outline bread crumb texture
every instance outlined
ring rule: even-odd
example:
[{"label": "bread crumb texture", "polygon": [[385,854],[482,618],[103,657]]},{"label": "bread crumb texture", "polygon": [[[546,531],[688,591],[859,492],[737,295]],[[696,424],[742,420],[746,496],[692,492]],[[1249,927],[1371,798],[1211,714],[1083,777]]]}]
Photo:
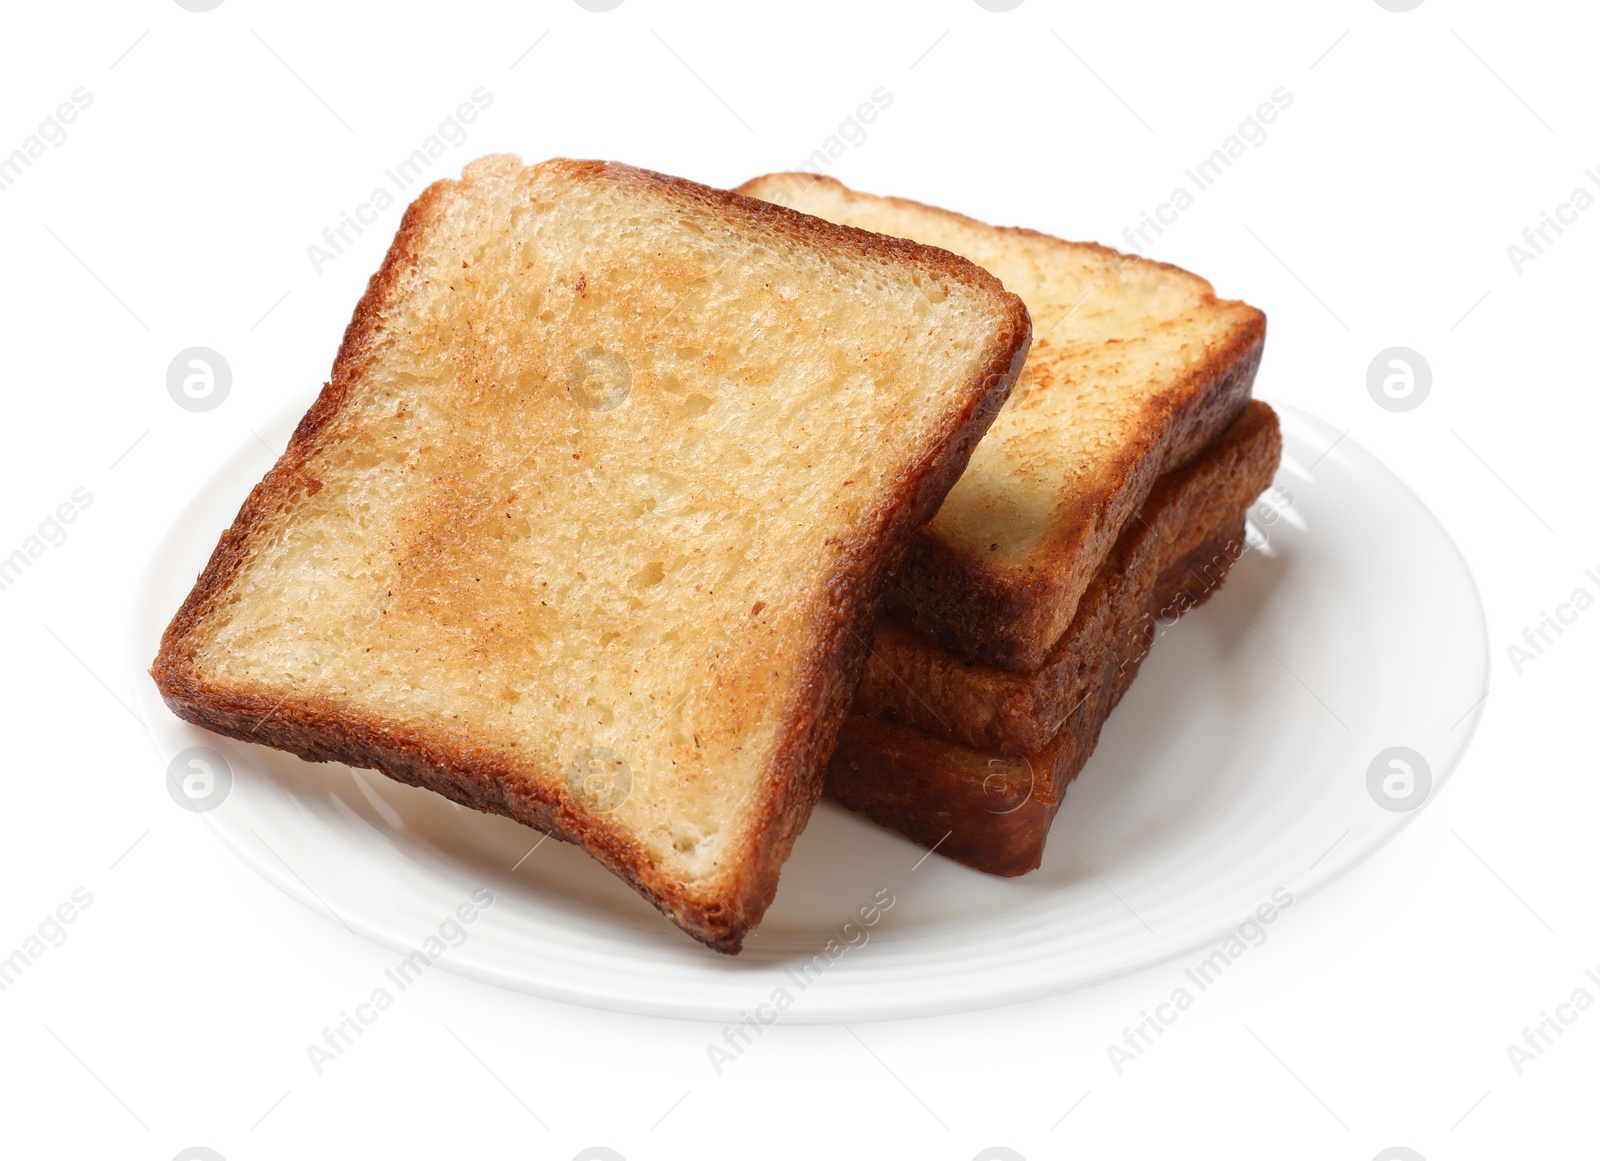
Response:
[{"label": "bread crumb texture", "polygon": [[1070,242],[1030,231],[1001,228],[897,199],[858,193],[830,179],[778,173],[748,183],[740,189],[834,222],[905,238],[958,253],[993,273],[1027,303],[1033,320],[1033,342],[1025,368],[1010,399],[928,528],[935,537],[979,567],[992,569],[1027,563],[1044,550],[1060,527],[1083,519],[1084,502],[1103,491],[1106,481],[1151,450],[1153,420],[1185,398],[1193,372],[1208,368],[1260,314],[1242,302],[1218,300],[1208,281],[1180,269],[1132,257],[1098,245]]},{"label": "bread crumb texture", "polygon": [[945,270],[837,241],[796,246],[793,221],[758,206],[745,221],[687,187],[668,200],[657,187],[596,163],[552,162],[533,167],[492,156],[424,195],[411,247],[362,349],[347,352],[331,391],[344,394],[331,419],[307,441],[303,486],[281,490],[253,533],[245,560],[200,623],[189,664],[207,683],[309,697],[451,739],[515,764],[547,792],[565,794],[642,848],[645,860],[687,880],[716,881],[750,843],[787,717],[802,696],[839,556],[904,500],[904,480],[992,357],[1001,295]]}]

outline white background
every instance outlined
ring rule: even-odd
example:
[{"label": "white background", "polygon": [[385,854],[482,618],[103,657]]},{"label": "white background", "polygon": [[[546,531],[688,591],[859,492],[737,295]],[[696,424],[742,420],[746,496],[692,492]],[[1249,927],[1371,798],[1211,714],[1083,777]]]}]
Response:
[{"label": "white background", "polygon": [[[1600,1007],[1517,1075],[1505,1048],[1600,969],[1594,719],[1600,612],[1588,612],[1518,676],[1505,649],[1600,567],[1595,511],[1594,288],[1600,209],[1585,212],[1518,274],[1506,248],[1600,169],[1592,79],[1596,23],[1587,7],[1427,1],[1403,14],[1364,0],[1308,5],[1082,5],[1029,0],[1004,14],[961,0],[874,7],[842,2],[780,7],[629,0],[607,14],[564,1],[360,5],[229,0],[201,15],[166,0],[8,7],[0,85],[0,153],[9,152],[80,85],[94,102],[0,199],[6,382],[0,437],[0,551],[8,554],[78,487],[94,496],[69,533],[0,596],[0,688],[9,745],[0,833],[0,955],[82,886],[94,903],[0,1000],[0,1151],[12,1156],[168,1158],[199,1144],[228,1157],[571,1156],[599,1144],[629,1157],[892,1155],[965,1160],[996,1144],[1024,1155],[1369,1158],[1397,1144],[1440,1158],[1591,1155]],[[1380,456],[1430,504],[1473,565],[1486,605],[1496,668],[1480,732],[1446,790],[1390,848],[1292,912],[1150,1051],[1118,1076],[1105,1049],[1179,983],[1176,965],[1056,999],[955,1017],[841,1027],[776,1027],[720,1078],[706,1064],[707,1025],[576,1009],[433,972],[334,1066],[315,1076],[304,1050],[394,959],[259,880],[166,795],[162,763],[134,716],[123,651],[132,583],[176,510],[266,415],[325,376],[342,330],[402,211],[399,205],[318,274],[305,250],[480,85],[495,101],[430,178],[489,151],[620,159],[722,186],[799,163],[880,85],[894,102],[829,171],[852,185],[1112,245],[1280,85],[1294,104],[1148,252],[1200,272],[1271,319],[1259,391],[1307,406]],[[165,390],[168,361],[195,344],[222,351],[234,371],[232,394],[215,412],[182,411]],[[1432,395],[1409,414],[1381,410],[1366,393],[1367,363],[1394,344],[1416,348],[1433,368]]]}]

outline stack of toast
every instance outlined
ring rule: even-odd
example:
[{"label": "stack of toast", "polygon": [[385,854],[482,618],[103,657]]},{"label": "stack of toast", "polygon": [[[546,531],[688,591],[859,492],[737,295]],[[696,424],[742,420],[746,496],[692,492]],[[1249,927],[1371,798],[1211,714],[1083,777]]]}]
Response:
[{"label": "stack of toast", "polygon": [[738,190],[839,223],[915,239],[972,258],[1026,301],[1036,330],[1019,385],[933,520],[920,530],[890,593],[864,678],[830,766],[826,789],[834,798],[940,853],[992,874],[1017,875],[1038,867],[1061,795],[1092,753],[1103,723],[1133,679],[1158,626],[1207,599],[1243,550],[1245,512],[1272,480],[1282,450],[1276,416],[1250,394],[1265,338],[1265,317],[1244,303],[1218,300],[1209,284],[1183,270],[1024,230],[1000,228],[910,201],[854,192],[833,179],[790,173],[756,178]]},{"label": "stack of toast", "polygon": [[1244,511],[1270,480],[1279,452],[1275,417],[1249,397],[1265,320],[1182,271],[788,174],[761,178],[732,193],[612,163],[557,160],[530,167],[498,155],[429,188],[412,206],[347,330],[330,379],[278,462],[247,499],[163,637],[151,674],[181,717],[238,739],[365,767],[579,844],[700,942],[733,954],[773,899],[782,865],[823,791],[974,868],[1014,875],[1037,865],[1051,817],[1162,619],[1206,599],[1238,553]]}]

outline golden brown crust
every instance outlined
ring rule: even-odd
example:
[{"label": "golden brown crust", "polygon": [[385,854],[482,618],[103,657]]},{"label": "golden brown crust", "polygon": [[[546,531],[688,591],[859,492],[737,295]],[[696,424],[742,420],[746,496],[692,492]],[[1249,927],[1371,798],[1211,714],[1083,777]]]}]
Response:
[{"label": "golden brown crust", "polygon": [[1082,649],[1097,649],[1102,627],[1117,618],[1122,603],[1147,590],[1173,554],[1186,553],[1249,505],[1270,484],[1282,453],[1277,419],[1270,406],[1254,400],[1216,442],[1186,466],[1163,475],[1104,561],[1079,603],[1071,627],[1056,640],[1040,667],[1029,674],[969,661],[924,639],[902,623],[888,618],[879,627],[853,712],[919,728],[998,755],[1019,755],[1044,748],[1088,691]]},{"label": "golden brown crust", "polygon": [[615,163],[558,159],[544,163],[577,180],[607,180],[637,185],[669,199],[712,209],[733,221],[763,222],[800,242],[923,267],[992,295],[1008,320],[994,338],[984,372],[953,399],[948,419],[919,462],[906,466],[892,501],[879,512],[877,523],[845,546],[817,598],[815,645],[803,662],[805,696],[793,703],[767,783],[763,819],[731,882],[714,892],[693,893],[652,867],[639,848],[578,804],[540,789],[560,784],[552,772],[517,768],[465,737],[454,737],[347,710],[325,699],[211,684],[195,669],[196,636],[252,550],[252,540],[270,509],[299,484],[299,474],[369,367],[382,336],[384,311],[410,270],[447,197],[472,179],[435,182],[409,207],[381,268],[372,278],[345,334],[329,381],[298,426],[283,456],[247,499],[164,634],[151,673],[167,705],[179,716],[222,734],[285,749],[311,761],[339,761],[372,768],[405,783],[425,787],[478,810],[501,814],[583,846],[692,936],[720,951],[735,954],[775,894],[779,869],[821,791],[822,769],[859,676],[871,627],[878,616],[885,576],[903,554],[916,525],[930,517],[1006,398],[1024,361],[1032,327],[1025,306],[988,273],[948,252],[841,226],[725,191]]},{"label": "golden brown crust", "polygon": [[[869,197],[879,202],[941,217],[973,227],[1023,237],[1036,238],[1054,243],[1066,240],[1032,228],[1013,226],[998,226],[959,212],[898,196],[862,193],[829,176],[798,171],[776,171],[749,180],[733,188],[734,193],[770,201],[760,191],[769,183],[782,183],[792,179],[823,185],[840,193],[861,197]],[[1214,289],[1209,282],[1176,265],[1125,253],[1096,242],[1069,242],[1071,246],[1087,248],[1105,256],[1177,273],[1195,279],[1214,295]]]},{"label": "golden brown crust", "polygon": [[866,663],[874,628],[881,618],[886,586],[908,547],[911,535],[931,517],[965,468],[972,451],[998,412],[1025,362],[1031,325],[1024,314],[1020,344],[1007,347],[1014,335],[998,345],[996,355],[983,372],[982,382],[990,386],[971,401],[921,463],[908,466],[897,492],[903,499],[884,515],[878,531],[857,540],[841,556],[834,576],[818,593],[810,618],[821,627],[815,650],[805,661],[806,681],[820,709],[805,709],[811,698],[799,699],[779,749],[788,756],[788,770],[773,770],[761,855],[746,862],[747,866],[773,868],[770,877],[753,878],[746,887],[749,912],[759,918],[776,893],[778,872],[822,791],[826,767]]},{"label": "golden brown crust", "polygon": [[1218,300],[1210,283],[1178,267],[1122,253],[1096,243],[1070,243],[1033,229],[993,226],[965,215],[905,198],[860,193],[827,176],[777,172],[739,185],[739,192],[781,191],[787,181],[807,181],[847,196],[865,198],[985,230],[1088,249],[1107,257],[1182,274],[1198,284],[1201,308],[1239,307],[1240,321],[1227,338],[1147,404],[1142,437],[1128,441],[1099,486],[1056,520],[1054,535],[1024,566],[997,567],[944,541],[932,527],[920,530],[888,594],[887,611],[931,640],[965,658],[1027,673],[1042,664],[1049,648],[1070,626],[1080,598],[1126,520],[1139,509],[1158,477],[1190,461],[1238,417],[1250,395],[1264,345],[1266,320],[1258,309]]},{"label": "golden brown crust", "polygon": [[1259,315],[1234,334],[1230,343],[1147,406],[1151,418],[1146,429],[1161,434],[1126,445],[1116,467],[1094,492],[1081,496],[1070,516],[1059,521],[1057,534],[1025,567],[996,570],[946,544],[931,529],[920,529],[890,592],[888,611],[940,645],[967,658],[1019,672],[1031,672],[1043,664],[1049,648],[1066,630],[1107,546],[1143,502],[1159,476],[1190,461],[1237,418],[1248,401],[1264,345],[1265,318]]},{"label": "golden brown crust", "polygon": [[[1036,679],[996,669],[982,671],[915,639],[904,649],[879,634],[867,676],[829,767],[825,791],[838,801],[958,861],[993,874],[1018,875],[1037,867],[1061,796],[1093,752],[1102,725],[1131,683],[1161,623],[1168,623],[1211,597],[1243,550],[1243,514],[1271,479],[1282,452],[1277,417],[1265,403],[1251,402],[1245,413],[1199,461],[1164,477],[1096,575],[1072,624],[1051,652],[1051,671]],[[997,737],[1039,740],[1003,753],[990,744]]]},{"label": "golden brown crust", "polygon": [[[1010,877],[1039,867],[1051,825],[1067,788],[1093,753],[1102,726],[1132,682],[1152,642],[1157,616],[1177,617],[1208,600],[1242,550],[1243,520],[1236,514],[1232,531],[1205,541],[1192,555],[1173,562],[1133,625],[1114,638],[1084,644],[1091,686],[1053,739],[1036,751],[1011,757],[983,752],[909,726],[856,715],[847,718],[827,774],[826,792],[838,802],[946,856],[983,872]],[[1220,573],[1203,586],[1196,583],[1197,565],[1214,562]]]}]

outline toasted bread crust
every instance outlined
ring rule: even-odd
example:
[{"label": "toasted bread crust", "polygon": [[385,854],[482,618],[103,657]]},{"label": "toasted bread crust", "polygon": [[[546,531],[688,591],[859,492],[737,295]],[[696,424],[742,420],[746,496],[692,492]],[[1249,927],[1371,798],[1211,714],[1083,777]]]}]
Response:
[{"label": "toasted bread crust", "polygon": [[710,209],[732,220],[764,223],[802,243],[919,266],[990,294],[1007,314],[979,373],[952,401],[944,425],[918,462],[907,465],[889,501],[841,551],[809,614],[817,629],[802,665],[802,688],[779,735],[777,755],[764,777],[763,813],[748,849],[734,854],[734,870],[714,890],[696,893],[653,868],[637,845],[576,802],[540,789],[560,783],[554,771],[520,768],[463,738],[347,710],[325,699],[210,684],[194,665],[198,632],[243,566],[268,510],[301,482],[301,471],[371,365],[386,309],[406,273],[417,265],[422,243],[450,194],[471,181],[474,167],[519,164],[514,159],[477,161],[461,181],[436,181],[408,209],[382,266],[371,279],[345,334],[328,383],[300,423],[282,457],[250,494],[169,626],[150,671],[167,705],[179,716],[221,734],[290,751],[310,761],[339,761],[372,769],[485,812],[497,813],[582,846],[692,936],[718,951],[734,954],[775,895],[780,867],[821,792],[825,764],[859,677],[889,571],[900,562],[916,527],[930,518],[1011,390],[1026,358],[1032,327],[1025,306],[990,274],[947,252],[830,223],[750,198],[616,163],[559,159],[546,163],[573,179],[627,182],[682,204]]},{"label": "toasted bread crust", "polygon": [[[1154,639],[1157,616],[1178,617],[1210,599],[1243,547],[1243,517],[1235,515],[1231,531],[1209,539],[1165,571],[1150,600],[1129,631],[1084,645],[1091,681],[1088,695],[1074,708],[1054,738],[1032,753],[1009,757],[983,752],[909,726],[857,715],[847,718],[828,772],[826,791],[832,798],[944,856],[990,874],[1012,877],[1037,869],[1063,795],[1094,752],[1101,728],[1135,677]],[[1221,574],[1204,584],[1196,584],[1197,567],[1211,562]]]},{"label": "toasted bread crust", "polygon": [[[995,225],[962,213],[901,196],[863,193],[830,176],[799,171],[775,171],[746,181],[732,190],[738,194],[767,200],[760,191],[770,183],[787,181],[793,179],[822,185],[840,192],[919,212],[934,214],[948,220],[999,233],[1040,239],[1054,243],[1066,241],[1056,236],[1028,227]],[[1209,282],[1176,265],[1125,253],[1097,242],[1069,242],[1072,246],[1090,249],[1106,256],[1174,272],[1202,282],[1210,289]]]},{"label": "toasted bread crust", "polygon": [[1021,755],[1044,748],[1088,692],[1085,649],[1098,649],[1103,626],[1115,620],[1129,592],[1143,593],[1175,554],[1187,553],[1246,507],[1270,484],[1282,453],[1277,419],[1270,406],[1255,400],[1219,439],[1188,465],[1163,475],[1104,561],[1079,603],[1072,626],[1055,641],[1042,666],[1029,674],[971,662],[926,641],[902,623],[888,618],[880,625],[853,712],[915,727],[998,755]]},{"label": "toasted bread crust", "polygon": [[1105,551],[1130,516],[1138,510],[1161,475],[1188,462],[1233,422],[1248,401],[1264,345],[1265,317],[1235,335],[1232,343],[1151,404],[1151,429],[1162,431],[1157,438],[1128,446],[1114,471],[1094,493],[1080,497],[1074,520],[1061,522],[1059,535],[1028,565],[999,572],[952,548],[926,528],[920,531],[889,595],[888,612],[947,649],[971,659],[1013,671],[1032,672],[1042,665],[1052,644],[1064,633]]},{"label": "toasted bread crust", "polygon": [[787,725],[779,752],[788,756],[784,767],[774,766],[766,821],[761,828],[762,849],[751,865],[772,867],[772,873],[747,884],[748,927],[758,920],[775,895],[779,869],[822,793],[827,765],[867,661],[874,629],[881,618],[888,584],[908,549],[912,535],[932,517],[942,499],[964,471],[973,449],[990,424],[1022,369],[1028,346],[1026,335],[1007,360],[1004,346],[984,372],[983,381],[998,384],[975,399],[950,426],[948,437],[920,464],[907,471],[900,492],[904,499],[884,515],[878,532],[851,543],[832,580],[820,591],[810,616],[821,628],[818,645],[806,662],[807,686],[816,691],[817,710],[796,710]]},{"label": "toasted bread crust", "polygon": [[1034,671],[1073,620],[1079,599],[1126,522],[1140,507],[1159,477],[1190,461],[1237,418],[1249,397],[1265,343],[1266,316],[1243,303],[1223,304],[1209,283],[1176,266],[1127,255],[1097,243],[1070,243],[1033,229],[992,226],[971,217],[909,199],[858,193],[830,177],[779,172],[750,180],[737,190],[758,195],[794,179],[815,183],[851,197],[864,198],[1004,235],[1039,239],[1183,275],[1201,287],[1201,307],[1238,307],[1241,319],[1226,338],[1146,404],[1141,436],[1125,443],[1108,473],[1055,522],[1054,535],[1021,566],[999,566],[943,540],[934,526],[921,529],[889,591],[888,613],[962,658],[1022,672]]},{"label": "toasted bread crust", "polygon": [[[1106,719],[1130,685],[1155,638],[1157,622],[1167,623],[1210,599],[1244,549],[1243,514],[1270,480],[1282,452],[1277,417],[1265,403],[1251,402],[1242,417],[1200,460],[1163,478],[1097,573],[1068,631],[1052,650],[1052,671],[1031,678],[997,669],[977,670],[902,631],[893,645],[880,633],[858,703],[846,723],[828,771],[826,792],[840,803],[976,869],[1008,877],[1037,868],[1063,794],[1092,754]],[[1050,721],[1061,722],[1035,745],[1003,754],[988,744],[997,738],[1035,738]]]}]

